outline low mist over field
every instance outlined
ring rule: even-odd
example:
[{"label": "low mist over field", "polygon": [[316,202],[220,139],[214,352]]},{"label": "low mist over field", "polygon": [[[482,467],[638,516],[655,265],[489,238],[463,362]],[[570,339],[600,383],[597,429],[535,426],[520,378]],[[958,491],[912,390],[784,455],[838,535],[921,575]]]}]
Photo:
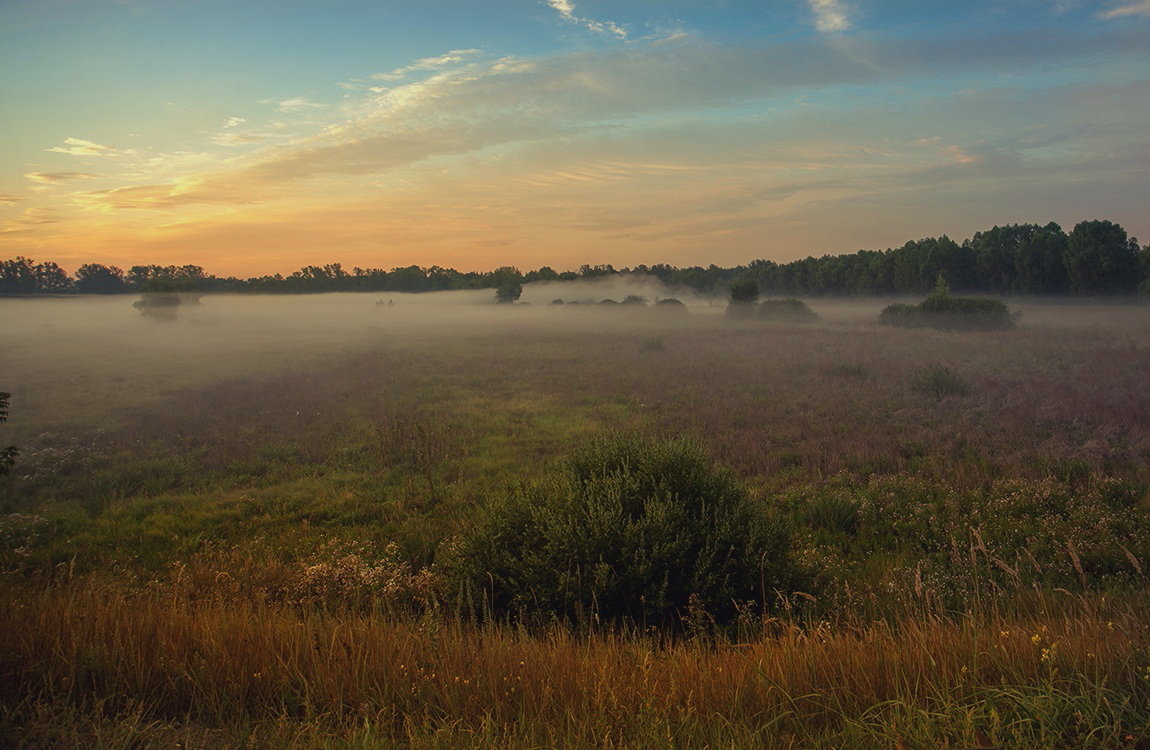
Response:
[{"label": "low mist over field", "polygon": [[[10,594],[35,606],[9,608],[10,631],[25,634],[5,656],[7,696],[38,695],[49,716],[66,709],[35,665],[55,653],[52,669],[70,675],[82,653],[107,653],[92,692],[142,690],[160,706],[186,706],[185,679],[156,672],[190,646],[154,641],[146,632],[193,633],[220,645],[206,664],[235,674],[198,691],[243,684],[265,696],[219,722],[258,721],[263,745],[280,744],[277,703],[304,689],[329,708],[343,691],[381,696],[354,715],[394,709],[413,716],[433,705],[467,727],[495,717],[525,747],[533,736],[553,745],[555,710],[576,711],[578,736],[608,719],[601,682],[569,652],[588,606],[660,665],[661,695],[684,697],[700,664],[788,647],[801,666],[776,665],[773,680],[870,705],[918,699],[885,685],[841,687],[846,633],[881,650],[902,680],[941,673],[945,685],[973,685],[977,698],[944,689],[945,711],[978,716],[975,728],[1017,748],[1079,731],[1055,720],[1023,732],[997,727],[991,711],[1032,718],[999,682],[1028,686],[1058,670],[1085,675],[1103,658],[1114,701],[1142,695],[1147,613],[1139,608],[1149,566],[1150,396],[1141,376],[1150,366],[1150,320],[1143,305],[1011,300],[1012,329],[968,332],[879,325],[889,299],[810,299],[800,323],[731,316],[726,305],[686,296],[687,306],[588,303],[634,295],[665,297],[656,285],[526,284],[520,304],[495,304],[491,290],[424,294],[206,295],[161,319],[142,315],[130,296],[0,299],[9,420],[0,426],[0,444],[20,451],[3,485],[0,558]],[[351,633],[348,648],[381,655],[368,667],[331,660],[274,668],[291,622],[321,611]],[[727,681],[707,682],[713,712],[729,718],[690,731],[747,743],[753,720],[724,712],[736,687],[756,713],[782,711],[776,694],[735,663],[722,663]],[[714,534],[747,551],[706,558],[727,567],[726,589],[706,589],[699,557],[676,561],[677,576],[650,580],[645,554],[709,544]],[[794,731],[820,737],[894,736],[889,712],[858,720],[813,706],[787,720]],[[622,465],[664,476],[644,522],[601,520],[615,495],[562,494],[649,480]],[[500,687],[532,652],[540,670],[564,669],[564,704],[519,703]],[[494,659],[495,683],[472,689],[474,631],[499,625],[513,664]],[[588,554],[610,562],[589,598],[552,579]],[[161,708],[139,736],[195,738],[204,727],[182,723],[185,709]],[[677,527],[672,509],[698,500],[742,520],[710,528],[706,514]],[[348,730],[329,716],[305,714],[303,747]],[[26,712],[0,729],[38,744],[50,725]],[[990,649],[994,677],[960,678],[962,665]],[[1125,736],[1146,720],[1134,709],[1104,715]],[[626,669],[610,678],[634,700],[653,699]],[[64,583],[94,616],[76,622],[57,588]],[[682,705],[669,697],[649,720],[679,726]],[[964,736],[925,721],[897,730],[923,737]],[[591,634],[587,654],[622,664],[606,642]],[[729,657],[707,656],[715,638],[743,639]],[[643,618],[671,641],[661,646],[632,629]],[[433,670],[451,675],[437,695],[421,695]],[[904,641],[881,622],[933,629]],[[648,549],[651,523],[678,543]],[[932,638],[929,668],[914,655],[918,638]],[[119,655],[117,642],[148,651],[142,662]],[[66,725],[71,737],[98,731],[84,719]],[[537,636],[519,629],[549,621],[560,630]],[[645,725],[608,720],[640,738]],[[418,673],[399,668],[417,657],[429,665]],[[591,516],[563,519],[586,503]],[[456,703],[479,689],[483,703]],[[466,598],[482,582],[486,599]]]}]

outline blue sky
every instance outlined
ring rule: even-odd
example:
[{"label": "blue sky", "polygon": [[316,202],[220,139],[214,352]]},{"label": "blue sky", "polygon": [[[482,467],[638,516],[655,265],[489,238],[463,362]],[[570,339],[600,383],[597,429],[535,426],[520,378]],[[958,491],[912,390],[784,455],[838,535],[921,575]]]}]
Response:
[{"label": "blue sky", "polygon": [[286,272],[306,263],[339,261],[348,266],[440,265],[481,269],[502,265],[572,267],[585,263],[727,264],[888,247],[922,236],[964,237],[995,224],[1109,218],[1150,241],[1150,1],[1038,0],[979,2],[592,0],[374,0],[7,0],[0,12],[0,255],[55,260],[71,270],[81,263],[199,263],[218,273]]}]

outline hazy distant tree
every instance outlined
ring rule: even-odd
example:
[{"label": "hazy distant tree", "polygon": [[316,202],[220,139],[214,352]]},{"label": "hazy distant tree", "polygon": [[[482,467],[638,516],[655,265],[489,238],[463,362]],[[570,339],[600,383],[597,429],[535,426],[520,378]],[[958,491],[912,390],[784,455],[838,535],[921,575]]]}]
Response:
[{"label": "hazy distant tree", "polygon": [[126,278],[128,283],[133,289],[138,290],[142,287],[149,281],[153,279],[162,278],[163,268],[156,265],[136,265],[129,268]]},{"label": "hazy distant tree", "polygon": [[1034,226],[1024,242],[1020,243],[1015,255],[1016,291],[1023,293],[1063,294],[1068,291],[1068,280],[1065,263],[1065,259],[1068,243],[1068,236],[1057,223],[1051,222],[1043,227]]},{"label": "hazy distant tree", "polygon": [[1015,259],[1017,247],[1029,229],[1025,226],[1012,225],[1003,227],[996,226],[989,230],[976,233],[966,244],[974,254],[979,288],[995,292],[1010,292],[1014,290],[1017,273]]},{"label": "hazy distant tree", "polygon": [[1150,294],[1150,243],[1142,248],[1139,256],[1141,276],[1140,274],[1139,292],[1143,294]]},{"label": "hazy distant tree", "polygon": [[757,306],[759,295],[759,287],[758,282],[754,277],[744,276],[730,283],[729,303],[724,314],[730,318],[748,318],[753,316]]},{"label": "hazy distant tree", "polygon": [[112,294],[127,291],[127,286],[123,271],[118,267],[99,264],[84,264],[78,268],[74,275],[76,291],[87,294]]},{"label": "hazy distant tree", "polygon": [[536,270],[530,271],[524,275],[524,282],[529,283],[535,281],[556,281],[560,279],[559,275],[554,269],[549,266],[544,266]]},{"label": "hazy distant tree", "polygon": [[0,261],[0,294],[9,295],[34,294],[38,289],[35,266],[32,260],[22,256],[13,259]]},{"label": "hazy distant tree", "polygon": [[1137,289],[1139,274],[1139,250],[1136,240],[1128,237],[1124,228],[1109,221],[1083,221],[1075,226],[1069,236],[1064,260],[1071,291],[1079,294],[1132,293]]},{"label": "hazy distant tree", "polygon": [[974,253],[978,288],[1001,293],[1062,293],[1068,288],[1064,262],[1067,237],[1058,224],[1052,222],[1043,227],[1035,224],[1008,225],[977,233],[964,244]]},{"label": "hazy distant tree", "polygon": [[730,287],[730,295],[729,300],[733,303],[757,303],[759,296],[759,287],[758,283],[754,278],[748,277],[744,277],[733,282]]},{"label": "hazy distant tree", "polygon": [[[0,475],[5,475],[9,474],[14,464],[19,451],[15,446],[10,446],[0,450]],[[8,417],[9,402],[11,394],[6,392],[0,392],[0,422],[6,422]]]},{"label": "hazy distant tree", "polygon": [[202,288],[205,281],[209,279],[205,271],[201,266],[188,264],[180,266],[171,265],[161,266],[152,264],[131,266],[126,277],[127,283],[134,289],[139,290],[150,281],[160,280],[171,282],[179,291],[186,291]]},{"label": "hazy distant tree", "polygon": [[171,321],[176,319],[179,306],[182,301],[176,283],[168,279],[162,278],[156,278],[148,281],[140,288],[141,298],[133,306],[137,308],[143,316],[156,321]]},{"label": "hazy distant tree", "polygon": [[522,285],[523,277],[517,268],[510,266],[505,266],[492,271],[492,280],[496,290],[495,294],[497,303],[512,303],[518,300],[522,293]]},{"label": "hazy distant tree", "polygon": [[49,261],[37,264],[34,268],[38,292],[57,294],[72,291],[72,281],[65,270],[57,264]]},{"label": "hazy distant tree", "polygon": [[579,270],[579,276],[583,278],[596,278],[604,276],[614,275],[619,272],[610,264],[601,264],[593,265],[583,264]]}]

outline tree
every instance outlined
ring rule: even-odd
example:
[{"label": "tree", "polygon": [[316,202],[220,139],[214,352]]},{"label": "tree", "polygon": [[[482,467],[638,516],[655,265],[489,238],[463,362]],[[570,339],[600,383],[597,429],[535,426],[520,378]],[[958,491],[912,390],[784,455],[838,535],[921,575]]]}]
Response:
[{"label": "tree", "polygon": [[1043,227],[1034,226],[1025,241],[1017,247],[1015,256],[1016,290],[1023,293],[1035,293],[1056,294],[1065,293],[1068,289],[1068,280],[1064,261],[1068,242],[1068,236],[1057,223],[1051,222]]},{"label": "tree", "polygon": [[8,295],[33,294],[38,290],[38,286],[34,261],[22,256],[0,262],[0,294]]},{"label": "tree", "polygon": [[1064,260],[1071,291],[1078,294],[1133,293],[1137,289],[1139,274],[1139,247],[1136,240],[1128,237],[1124,228],[1108,220],[1082,221],[1070,233]]},{"label": "tree", "polygon": [[535,281],[557,281],[561,278],[558,273],[549,266],[543,266],[537,270],[529,271],[524,277],[524,281],[529,283]]},{"label": "tree", "polygon": [[[10,473],[18,454],[18,450],[14,445],[0,450],[0,475],[6,475]],[[9,401],[12,394],[5,392],[0,392],[0,422],[7,422],[8,415]]]},{"label": "tree", "polygon": [[72,291],[72,281],[64,269],[57,264],[49,261],[37,264],[34,268],[37,288],[37,292],[58,294]]},{"label": "tree", "polygon": [[75,287],[80,293],[91,294],[113,294],[127,291],[127,284],[125,280],[123,271],[117,266],[108,266],[100,264],[84,264],[78,268],[75,274]]},{"label": "tree", "polygon": [[510,266],[504,266],[493,272],[492,277],[496,290],[496,302],[504,304],[514,303],[521,297],[523,277],[517,268]]},{"label": "tree", "polygon": [[742,303],[748,303],[752,304],[757,302],[759,297],[759,287],[758,283],[754,278],[748,277],[744,277],[733,282],[730,287],[730,302],[735,304]]}]

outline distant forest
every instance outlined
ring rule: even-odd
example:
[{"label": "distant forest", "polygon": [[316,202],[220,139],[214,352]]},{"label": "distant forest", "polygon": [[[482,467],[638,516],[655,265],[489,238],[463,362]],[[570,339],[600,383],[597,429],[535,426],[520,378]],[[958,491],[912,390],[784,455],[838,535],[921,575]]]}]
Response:
[{"label": "distant forest", "polygon": [[262,276],[245,279],[213,276],[197,265],[136,265],[124,272],[120,267],[95,263],[82,265],[71,275],[54,262],[36,262],[23,256],[0,262],[0,295],[109,294],[172,290],[210,292],[285,293],[358,292],[414,292],[498,288],[538,281],[586,280],[621,274],[636,274],[657,278],[670,288],[688,289],[705,296],[725,296],[733,282],[754,279],[763,294],[792,296],[921,294],[932,291],[940,274],[954,291],[1016,295],[1079,295],[1088,296],[1150,294],[1150,246],[1142,248],[1121,226],[1107,220],[1079,222],[1068,234],[1057,223],[1009,225],[980,232],[960,244],[945,236],[910,241],[898,248],[807,258],[786,263],[760,260],[728,268],[712,265],[681,268],[663,264],[616,268],[611,265],[584,265],[577,271],[558,272],[547,266],[524,273],[511,265],[486,272],[460,272],[450,268],[410,266],[388,270],[356,267],[348,271],[339,263],[306,266],[289,275]]}]

